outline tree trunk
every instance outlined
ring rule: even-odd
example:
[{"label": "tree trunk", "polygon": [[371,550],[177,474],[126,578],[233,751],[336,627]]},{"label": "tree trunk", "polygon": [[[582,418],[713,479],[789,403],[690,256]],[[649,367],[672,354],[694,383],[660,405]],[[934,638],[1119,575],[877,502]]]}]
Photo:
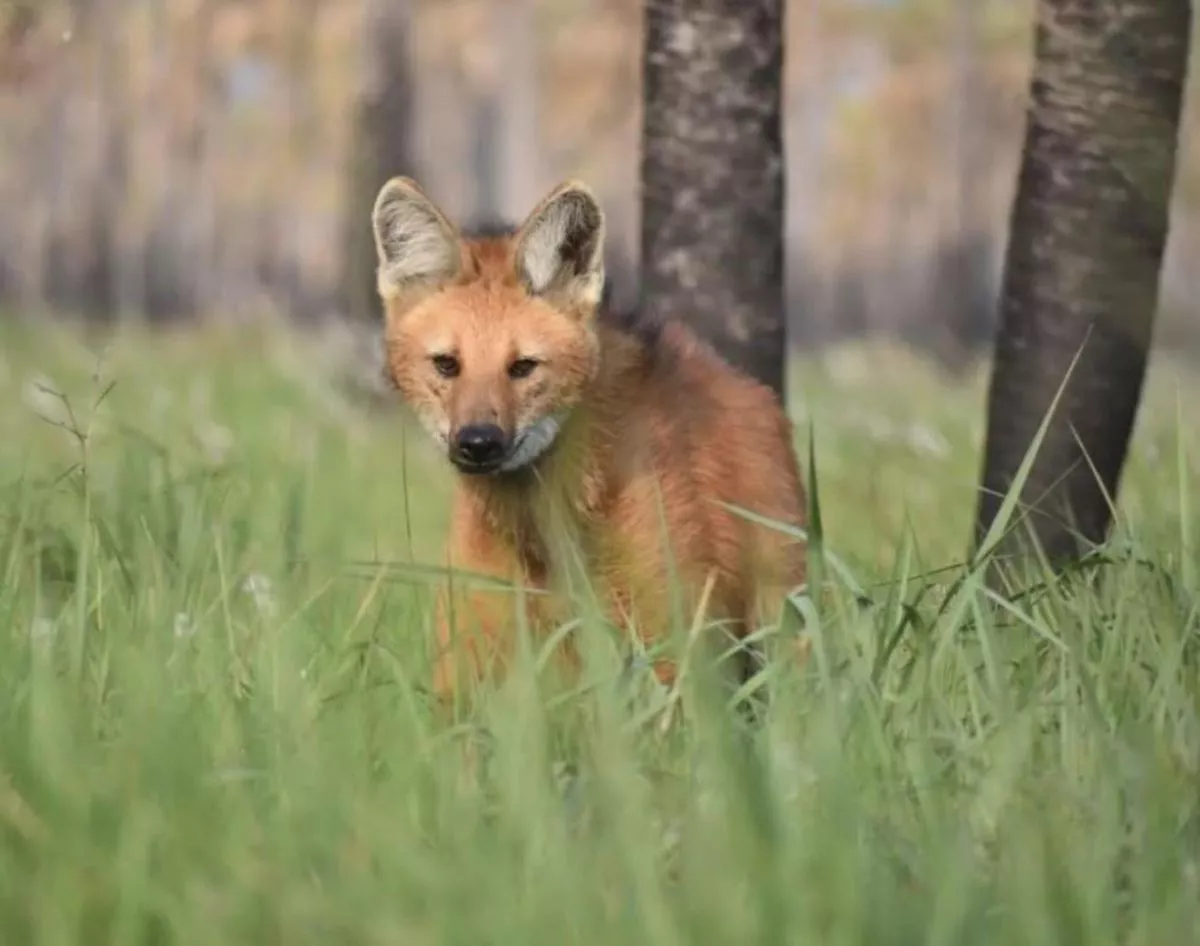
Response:
[{"label": "tree trunk", "polygon": [[1031,97],[1022,163],[1012,215],[989,405],[977,538],[985,535],[1076,353],[1083,350],[1020,497],[1035,539],[1052,561],[1060,561],[1104,540],[1112,521],[1107,497],[1115,497],[1142,388],[1157,302],[1159,276],[1167,233],[1190,31],[1190,0],[1039,0]]},{"label": "tree trunk", "polygon": [[954,0],[951,45],[953,88],[948,92],[947,125],[944,138],[947,144],[947,161],[953,177],[948,226],[941,236],[934,262],[935,293],[932,301],[942,324],[934,326],[936,343],[945,365],[958,373],[968,367],[970,354],[986,344],[991,334],[991,315],[995,289],[991,275],[991,245],[981,191],[988,177],[988,167],[984,89],[984,0]]},{"label": "tree trunk", "polygon": [[86,178],[68,218],[68,229],[57,234],[51,264],[54,281],[64,288],[58,304],[99,324],[115,320],[118,309],[117,249],[118,245],[117,210],[121,201],[126,168],[119,86],[112,51],[111,12],[103,0],[74,0],[69,6],[76,64],[85,82],[95,113],[91,117],[89,145],[85,153],[102,155],[96,165],[85,172]]},{"label": "tree trunk", "polygon": [[355,320],[369,322],[379,317],[375,275],[376,259],[370,221],[371,209],[381,185],[394,175],[413,175],[415,162],[412,135],[414,99],[408,47],[410,20],[407,0],[368,0],[364,16],[364,31],[367,48],[367,78],[360,99],[350,162],[346,206],[342,294],[344,310]]},{"label": "tree trunk", "polygon": [[783,301],[785,193],[781,119],[783,0],[648,0],[645,13],[643,146],[641,164],[642,198],[641,283],[643,304],[649,315],[684,319],[712,343],[725,358],[784,396],[785,318]]}]

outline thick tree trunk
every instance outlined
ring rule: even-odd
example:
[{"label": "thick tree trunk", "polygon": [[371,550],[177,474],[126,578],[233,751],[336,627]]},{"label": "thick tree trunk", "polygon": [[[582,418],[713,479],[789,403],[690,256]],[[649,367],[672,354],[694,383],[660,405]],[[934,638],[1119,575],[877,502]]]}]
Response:
[{"label": "thick tree trunk", "polygon": [[344,309],[353,319],[369,322],[379,317],[375,278],[376,259],[370,221],[371,209],[380,187],[393,175],[413,175],[415,162],[412,136],[414,93],[408,47],[410,24],[407,0],[368,0],[364,15],[368,65],[365,85],[360,100],[350,163],[346,206],[342,295]]},{"label": "thick tree trunk", "polygon": [[1190,31],[1190,0],[1040,0],[1026,140],[1010,228],[994,369],[989,396],[988,427],[977,527],[979,538],[987,531],[1076,353],[1083,349],[1024,489],[1021,502],[1038,543],[1052,560],[1061,560],[1105,539],[1112,520],[1107,496],[1115,497],[1140,397],[1157,303],[1159,275],[1167,233]]},{"label": "thick tree trunk", "polygon": [[642,199],[641,276],[643,305],[650,315],[679,317],[689,322],[731,362],[784,395],[785,317],[783,301],[785,196],[781,117],[783,0],[648,0],[645,13],[643,149],[641,163]]}]

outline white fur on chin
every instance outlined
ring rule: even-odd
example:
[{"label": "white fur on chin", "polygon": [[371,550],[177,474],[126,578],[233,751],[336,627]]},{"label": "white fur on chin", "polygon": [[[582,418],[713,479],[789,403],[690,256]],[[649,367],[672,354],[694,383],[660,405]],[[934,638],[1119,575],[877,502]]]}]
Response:
[{"label": "white fur on chin", "polygon": [[559,434],[566,415],[561,413],[545,416],[519,433],[514,450],[499,468],[497,472],[514,472],[528,467],[538,459],[553,445]]}]

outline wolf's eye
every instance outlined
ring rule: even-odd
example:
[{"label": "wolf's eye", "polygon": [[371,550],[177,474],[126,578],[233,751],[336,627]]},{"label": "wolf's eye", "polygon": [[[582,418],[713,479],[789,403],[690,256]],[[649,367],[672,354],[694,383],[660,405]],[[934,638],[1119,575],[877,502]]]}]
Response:
[{"label": "wolf's eye", "polygon": [[451,355],[443,354],[433,355],[431,359],[436,371],[444,378],[452,378],[457,377],[460,372],[460,364],[457,358]]},{"label": "wolf's eye", "polygon": [[515,379],[521,379],[526,378],[537,368],[539,363],[536,359],[528,358],[521,358],[512,362],[508,369],[509,377]]}]

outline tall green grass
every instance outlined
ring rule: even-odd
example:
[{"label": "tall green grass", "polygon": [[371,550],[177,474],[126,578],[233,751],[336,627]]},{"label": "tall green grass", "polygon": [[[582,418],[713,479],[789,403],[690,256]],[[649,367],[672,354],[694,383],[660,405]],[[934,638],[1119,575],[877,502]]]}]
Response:
[{"label": "tall green grass", "polygon": [[[0,362],[0,569],[0,942],[17,944],[844,943],[1180,944],[1200,940],[1200,703],[1194,489],[1200,439],[1186,412],[1197,387],[1186,372],[1159,366],[1142,416],[1111,550],[1087,581],[1043,581],[1002,599],[965,570],[982,415],[981,376],[952,382],[904,352],[855,348],[796,364],[799,451],[813,438],[821,522],[813,586],[794,595],[796,617],[766,637],[771,702],[758,726],[748,726],[697,661],[679,693],[665,692],[586,607],[579,611],[587,664],[582,685],[566,692],[539,670],[539,641],[528,641],[513,673],[450,723],[434,718],[426,692],[431,565],[436,567],[449,483],[439,459],[394,410],[364,411],[333,386],[327,347],[278,334],[123,336],[99,356],[68,333],[6,331]],[[807,663],[792,659],[802,632],[812,648]]]}]

